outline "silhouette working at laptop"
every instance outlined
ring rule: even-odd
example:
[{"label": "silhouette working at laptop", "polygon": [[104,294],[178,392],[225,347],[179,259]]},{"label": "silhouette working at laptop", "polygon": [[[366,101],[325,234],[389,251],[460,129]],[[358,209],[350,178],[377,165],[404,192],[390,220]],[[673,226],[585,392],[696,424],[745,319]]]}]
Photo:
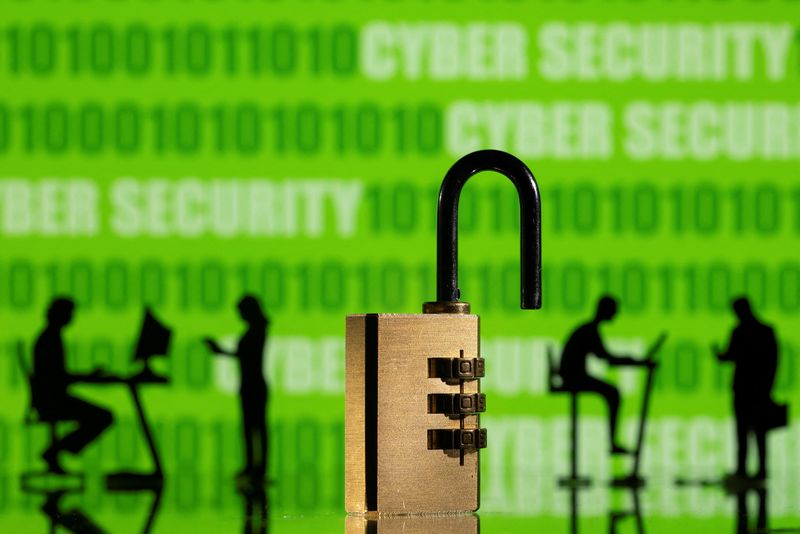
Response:
[{"label": "silhouette working at laptop", "polygon": [[609,409],[609,433],[612,454],[630,454],[629,450],[620,445],[617,439],[618,416],[620,405],[620,395],[618,389],[612,385],[589,375],[587,368],[588,355],[593,354],[615,366],[653,366],[653,362],[649,360],[638,360],[628,357],[612,356],[605,348],[599,333],[599,327],[601,323],[612,320],[616,314],[618,305],[616,300],[608,295],[600,298],[595,316],[591,321],[578,327],[569,337],[563,349],[559,373],[566,388],[573,391],[597,393],[606,399]]},{"label": "silhouette working at laptop", "polygon": [[47,324],[36,340],[34,348],[33,365],[33,373],[31,381],[33,405],[42,420],[59,421],[74,421],[78,423],[75,429],[63,437],[54,441],[41,455],[47,464],[49,473],[66,473],[58,460],[62,451],[78,454],[110,426],[113,419],[112,412],[71,395],[68,391],[70,385],[86,381],[90,382],[104,374],[100,369],[90,374],[72,374],[66,369],[64,344],[62,336],[63,329],[72,321],[75,305],[71,299],[61,297],[52,300],[47,313]]}]

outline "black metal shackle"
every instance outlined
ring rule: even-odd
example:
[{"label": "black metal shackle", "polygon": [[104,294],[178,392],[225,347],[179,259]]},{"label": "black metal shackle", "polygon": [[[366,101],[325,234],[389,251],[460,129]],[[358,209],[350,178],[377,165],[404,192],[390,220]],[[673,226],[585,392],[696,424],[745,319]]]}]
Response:
[{"label": "black metal shackle", "polygon": [[487,149],[473,152],[459,159],[449,170],[443,180],[439,193],[437,223],[437,301],[424,304],[425,313],[469,313],[469,304],[459,302],[460,294],[458,282],[458,209],[461,191],[468,180],[477,173],[491,170],[504,175],[515,184],[520,204],[521,309],[541,309],[541,213],[539,190],[534,176],[528,167],[516,157],[503,151]]}]

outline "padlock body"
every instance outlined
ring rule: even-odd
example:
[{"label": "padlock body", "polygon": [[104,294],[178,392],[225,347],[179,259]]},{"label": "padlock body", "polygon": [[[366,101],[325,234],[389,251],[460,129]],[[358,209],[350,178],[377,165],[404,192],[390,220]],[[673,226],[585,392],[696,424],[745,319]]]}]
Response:
[{"label": "padlock body", "polygon": [[[406,514],[472,512],[479,508],[479,454],[477,448],[444,449],[431,448],[430,430],[449,436],[452,430],[458,430],[457,439],[470,440],[478,435],[479,415],[450,416],[435,412],[436,400],[446,399],[448,403],[438,402],[439,406],[472,403],[480,389],[479,380],[446,380],[434,375],[432,359],[462,358],[463,369],[469,370],[479,356],[479,318],[475,314],[368,314],[348,316],[346,324],[345,502],[347,513]],[[450,403],[450,397],[461,400]]]}]

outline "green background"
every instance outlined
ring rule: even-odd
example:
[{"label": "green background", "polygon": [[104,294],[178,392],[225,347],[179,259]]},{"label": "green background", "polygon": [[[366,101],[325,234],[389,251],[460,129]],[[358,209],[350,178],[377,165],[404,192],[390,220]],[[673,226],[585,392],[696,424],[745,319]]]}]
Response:
[{"label": "green background", "polygon": [[[208,335],[233,340],[242,329],[234,305],[245,291],[260,295],[272,320],[267,353],[269,387],[271,531],[296,532],[343,529],[344,316],[353,312],[419,312],[423,301],[433,300],[436,191],[446,170],[464,151],[452,143],[462,124],[447,128],[456,103],[601,105],[611,116],[610,137],[589,140],[589,156],[538,151],[511,131],[498,143],[483,137],[465,149],[496,148],[516,152],[537,176],[542,196],[544,290],[542,311],[519,311],[518,215],[513,188],[501,176],[484,174],[466,186],[461,204],[461,293],[482,319],[482,352],[488,364],[486,426],[491,445],[482,455],[482,529],[487,532],[568,529],[569,495],[555,489],[555,477],[567,470],[567,397],[547,394],[547,346],[559,346],[573,327],[591,316],[596,298],[608,291],[621,299],[620,316],[602,330],[611,349],[638,356],[664,330],[670,334],[662,353],[643,465],[652,482],[641,498],[647,526],[651,532],[734,531],[734,500],[713,489],[676,489],[674,477],[716,478],[734,462],[729,370],[715,364],[708,344],[725,342],[734,323],[729,299],[747,292],[762,317],[776,328],[782,349],[776,397],[798,402],[797,317],[800,306],[800,263],[796,256],[800,219],[797,3],[792,1],[732,2],[312,1],[0,0],[0,215],[40,210],[41,199],[20,208],[8,191],[15,180],[34,188],[78,178],[96,186],[99,229],[93,236],[15,234],[0,221],[0,525],[6,531],[41,531],[47,527],[38,499],[19,492],[19,474],[38,465],[45,429],[22,424],[28,397],[16,360],[16,342],[31,343],[43,324],[43,313],[52,294],[71,294],[79,305],[67,334],[71,367],[87,371],[101,365],[123,375],[131,369],[131,351],[145,303],[174,331],[171,358],[157,364],[174,379],[170,387],[146,388],[143,401],[154,423],[167,474],[167,488],[155,531],[240,531],[242,505],[231,480],[241,460],[235,369],[209,356],[199,340]],[[643,76],[553,79],[541,71],[543,27],[560,22],[630,25],[788,24],[792,36],[777,80],[766,76],[763,50],[755,46],[752,74],[646,80]],[[351,210],[336,210],[329,196],[323,201],[320,232],[308,232],[309,204],[297,204],[295,233],[266,235],[119,235],[110,222],[117,212],[110,196],[125,176],[144,186],[158,177],[173,185],[188,177],[204,183],[259,179],[277,188],[293,184],[346,184],[361,193]],[[375,80],[363,70],[364,31],[378,23],[439,23],[461,31],[471,23],[510,23],[526,36],[524,76],[510,79],[436,79],[427,72]],[[665,103],[784,105],[790,148],[785,157],[686,154],[635,158],[624,143],[634,134],[623,118],[635,101],[658,107]],[[120,387],[77,386],[78,393],[114,410],[117,425],[71,464],[90,474],[89,489],[75,499],[111,532],[133,532],[147,509],[146,497],[106,495],[99,487],[104,472],[149,465],[127,392]],[[796,420],[771,438],[770,523],[775,528],[800,524],[799,458],[800,426]],[[628,468],[606,458],[605,408],[596,398],[582,400],[583,469],[601,481]],[[598,487],[582,495],[581,524],[587,532],[605,529],[609,512],[629,506],[629,496]],[[642,384],[642,372],[608,370],[596,368],[622,385],[626,440],[633,441]],[[292,216],[283,200],[255,210],[262,216]],[[351,232],[340,230],[337,215],[355,223]],[[130,116],[139,121],[138,143],[131,132]],[[605,141],[612,149],[605,157],[593,150]],[[680,46],[672,44],[667,58],[677,62]],[[685,123],[677,125],[679,140],[687,137]],[[763,141],[764,130],[744,128]]]}]

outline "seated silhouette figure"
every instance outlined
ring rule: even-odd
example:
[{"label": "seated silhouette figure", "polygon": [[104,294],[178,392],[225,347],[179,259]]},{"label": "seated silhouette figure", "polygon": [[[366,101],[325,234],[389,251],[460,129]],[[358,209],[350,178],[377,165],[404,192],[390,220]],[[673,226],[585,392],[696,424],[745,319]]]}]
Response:
[{"label": "seated silhouette figure", "polygon": [[613,297],[606,295],[599,300],[594,318],[589,322],[581,325],[571,333],[563,349],[559,372],[565,388],[572,391],[596,393],[602,396],[608,404],[609,416],[609,435],[612,454],[631,454],[630,450],[620,445],[617,439],[618,417],[620,406],[620,393],[616,387],[588,374],[587,357],[592,354],[615,366],[648,366],[653,364],[648,360],[637,360],[630,357],[614,356],[607,351],[600,336],[599,328],[602,323],[610,321],[615,317],[618,307],[617,301]]},{"label": "seated silhouette figure", "polygon": [[240,479],[264,479],[266,475],[268,451],[268,442],[266,418],[267,394],[267,386],[264,376],[264,353],[269,322],[258,299],[251,295],[245,295],[238,304],[238,310],[242,319],[247,323],[247,328],[239,340],[236,351],[226,351],[210,338],[205,339],[206,344],[213,353],[237,358],[240,370],[240,392],[245,452],[245,466],[236,476]]},{"label": "seated silhouette figure", "polygon": [[747,298],[741,297],[734,301],[732,307],[739,321],[732,333],[726,350],[722,353],[716,345],[712,346],[713,351],[721,362],[732,362],[735,366],[733,381],[733,402],[736,421],[737,449],[737,467],[733,476],[747,478],[748,441],[754,435],[758,450],[759,467],[756,478],[764,480],[767,476],[767,431],[777,426],[781,426],[781,422],[775,422],[774,414],[782,409],[772,401],[772,391],[776,376],[778,364],[778,346],[774,330],[756,317]]},{"label": "seated silhouette figure", "polygon": [[113,418],[111,412],[74,396],[68,392],[70,385],[101,376],[102,372],[98,370],[91,374],[85,375],[70,373],[66,368],[64,343],[62,336],[63,330],[72,321],[75,305],[71,299],[61,297],[53,300],[48,308],[46,325],[34,344],[33,369],[31,380],[32,405],[43,421],[77,421],[77,427],[68,434],[56,440],[43,452],[42,457],[47,464],[49,472],[61,474],[66,473],[59,461],[59,456],[62,451],[78,454],[112,424]]}]

